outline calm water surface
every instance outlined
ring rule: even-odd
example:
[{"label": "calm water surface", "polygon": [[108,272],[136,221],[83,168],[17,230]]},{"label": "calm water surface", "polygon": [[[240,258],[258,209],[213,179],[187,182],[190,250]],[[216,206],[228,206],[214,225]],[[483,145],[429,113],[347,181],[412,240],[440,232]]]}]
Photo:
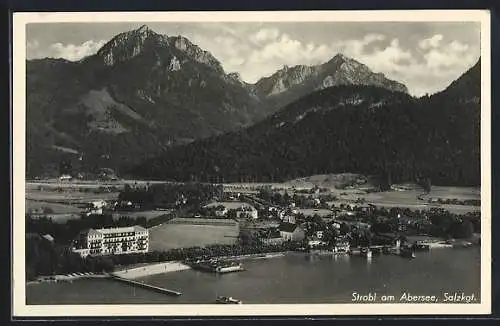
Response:
[{"label": "calm water surface", "polygon": [[173,297],[106,279],[91,279],[75,281],[71,283],[45,284],[36,284],[27,286],[27,304],[98,304],[113,303],[117,304],[162,303],[213,303],[217,295],[232,296],[246,303],[350,303],[353,291],[360,294],[377,293],[379,298],[384,294],[398,297],[405,292],[415,295],[435,295],[440,297],[446,292],[463,292],[480,297],[480,248],[463,249],[436,249],[429,252],[417,253],[417,259],[410,260],[395,256],[374,256],[371,262],[360,257],[348,256],[316,256],[294,253],[281,257],[243,261],[246,271],[222,275],[217,275],[191,270],[150,276],[139,279],[145,282],[183,292],[181,296]]}]

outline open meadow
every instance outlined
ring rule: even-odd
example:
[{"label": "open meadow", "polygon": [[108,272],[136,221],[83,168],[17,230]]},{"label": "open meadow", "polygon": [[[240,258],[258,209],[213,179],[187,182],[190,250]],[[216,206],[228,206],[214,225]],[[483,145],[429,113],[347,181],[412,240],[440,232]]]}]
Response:
[{"label": "open meadow", "polygon": [[111,192],[95,193],[91,192],[69,191],[49,191],[33,189],[27,189],[26,192],[25,197],[27,200],[51,202],[67,204],[85,203],[97,200],[114,200],[118,198],[119,192]]},{"label": "open meadow", "polygon": [[135,219],[143,217],[147,220],[148,220],[161,216],[166,215],[172,212],[172,210],[148,210],[146,211],[134,211],[130,212],[124,211],[114,212],[112,215],[115,220],[123,216],[130,218]]},{"label": "open meadow", "polygon": [[[442,204],[434,203],[430,204],[427,200],[430,198],[436,198],[433,191],[427,196],[423,196],[423,200],[418,198],[422,194],[421,190],[413,189],[412,190],[398,191],[391,191],[367,193],[359,193],[341,194],[336,197],[339,199],[328,203],[338,205],[352,203],[359,199],[364,200],[364,203],[387,208],[398,207],[408,208],[414,210],[428,210],[432,208],[442,208],[456,214],[464,214],[470,212],[479,212],[481,206],[450,204]],[[472,188],[467,188],[462,190],[462,194],[467,194],[468,196],[461,197],[457,195],[456,187],[449,187],[453,189],[453,199],[465,200],[468,199],[479,199],[479,195],[475,198],[469,198],[474,191]],[[439,187],[437,194],[443,197],[446,193],[446,187]]]},{"label": "open meadow", "polygon": [[160,250],[161,251],[177,248],[183,248],[199,246],[204,246],[214,244],[234,244],[237,240],[239,233],[239,227],[237,222],[233,220],[225,220],[176,218],[166,223],[149,229],[150,245],[150,251]]}]

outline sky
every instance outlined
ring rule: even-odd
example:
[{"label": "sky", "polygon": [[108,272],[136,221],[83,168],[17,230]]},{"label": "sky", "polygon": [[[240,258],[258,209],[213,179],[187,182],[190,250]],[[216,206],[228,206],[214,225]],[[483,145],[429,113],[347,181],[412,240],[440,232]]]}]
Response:
[{"label": "sky", "polygon": [[480,24],[475,22],[274,22],[215,23],[211,22],[136,22],[114,23],[46,23],[28,24],[26,31],[26,59],[51,57],[77,60],[92,54],[117,34],[138,28],[144,24],[157,33],[172,36],[183,35],[219,60],[227,73],[238,72],[244,81],[252,83],[279,70],[285,65],[316,65],[326,62],[339,52],[368,66],[372,71],[383,73],[386,77],[404,83],[412,95],[418,96],[435,93],[445,88],[479,60],[480,53]]}]

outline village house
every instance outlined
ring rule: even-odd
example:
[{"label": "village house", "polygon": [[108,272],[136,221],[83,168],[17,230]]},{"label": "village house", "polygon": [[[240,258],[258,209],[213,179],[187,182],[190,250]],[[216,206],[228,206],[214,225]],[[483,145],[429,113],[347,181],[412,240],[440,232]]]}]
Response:
[{"label": "village house", "polygon": [[298,225],[297,224],[284,222],[280,224],[279,231],[282,238],[286,241],[300,241],[304,239],[305,237],[305,233],[303,229]]},{"label": "village house", "polygon": [[103,215],[103,209],[101,208],[96,208],[92,207],[90,208],[86,211],[86,215],[88,216],[93,215]]},{"label": "village house", "polygon": [[94,201],[90,204],[92,204],[94,208],[99,209],[100,209],[104,208],[107,204],[105,200],[97,200],[99,201]]},{"label": "village house", "polygon": [[43,238],[49,242],[52,243],[54,243],[55,239],[49,234],[46,234],[41,237]]},{"label": "village house", "polygon": [[216,207],[214,211],[215,215],[215,216],[220,217],[224,217],[228,213],[228,209],[225,206],[221,205],[217,207]]},{"label": "village house", "polygon": [[269,213],[270,213],[269,217],[273,217],[282,220],[285,215],[285,210],[281,209],[280,208],[271,206],[271,207],[268,208]]},{"label": "village house", "polygon": [[241,218],[258,219],[259,215],[258,210],[253,206],[245,202],[231,201],[214,201],[202,207],[209,212],[209,213],[218,217],[223,217],[229,214],[234,217],[231,213],[236,213],[236,218]]},{"label": "village house", "polygon": [[352,203],[348,204],[348,207],[352,210],[356,210],[366,212],[372,209],[373,205],[371,204],[356,202],[358,203]]},{"label": "village house", "polygon": [[276,229],[271,229],[266,231],[265,230],[263,237],[260,239],[262,239],[262,243],[266,245],[274,245],[282,243],[284,240],[281,236],[280,232]]},{"label": "village house", "polygon": [[334,245],[333,250],[336,253],[348,253],[350,250],[350,245],[348,241],[343,239],[341,240],[337,240]]},{"label": "village house", "polygon": [[237,208],[236,212],[237,218],[245,218],[243,217],[254,219],[258,219],[258,211],[253,206],[247,205],[249,206],[242,206],[238,208]]},{"label": "village house", "polygon": [[312,239],[308,240],[308,247],[311,248],[316,248],[324,246],[327,244],[326,242],[322,240],[317,238],[318,237],[313,237]]},{"label": "village house", "polygon": [[176,199],[175,205],[179,206],[180,205],[185,205],[187,202],[187,198],[182,194],[180,194],[180,195],[177,200]]},{"label": "village house", "polygon": [[296,219],[295,216],[291,215],[285,215],[281,220],[283,221],[281,222],[294,224],[296,223]]},{"label": "village house", "polygon": [[415,189],[415,187],[411,185],[398,185],[394,184],[390,186],[391,190],[398,191],[407,191]]},{"label": "village house", "polygon": [[335,229],[339,230],[341,228],[341,224],[339,222],[335,221],[334,220],[331,224],[331,226],[334,230]]},{"label": "village house", "polygon": [[62,174],[59,178],[60,181],[70,181],[72,180],[72,176],[67,174]]}]

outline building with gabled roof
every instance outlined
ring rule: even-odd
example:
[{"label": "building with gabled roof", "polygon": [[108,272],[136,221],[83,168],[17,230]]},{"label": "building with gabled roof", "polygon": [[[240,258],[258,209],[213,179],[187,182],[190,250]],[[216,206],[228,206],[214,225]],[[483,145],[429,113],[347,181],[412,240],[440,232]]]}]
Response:
[{"label": "building with gabled roof", "polygon": [[56,240],[49,234],[46,234],[41,237],[48,241],[52,243],[53,242]]},{"label": "building with gabled roof", "polygon": [[283,239],[287,241],[300,241],[304,239],[305,238],[305,234],[304,230],[297,224],[284,222],[280,224],[279,229],[280,234]]}]

